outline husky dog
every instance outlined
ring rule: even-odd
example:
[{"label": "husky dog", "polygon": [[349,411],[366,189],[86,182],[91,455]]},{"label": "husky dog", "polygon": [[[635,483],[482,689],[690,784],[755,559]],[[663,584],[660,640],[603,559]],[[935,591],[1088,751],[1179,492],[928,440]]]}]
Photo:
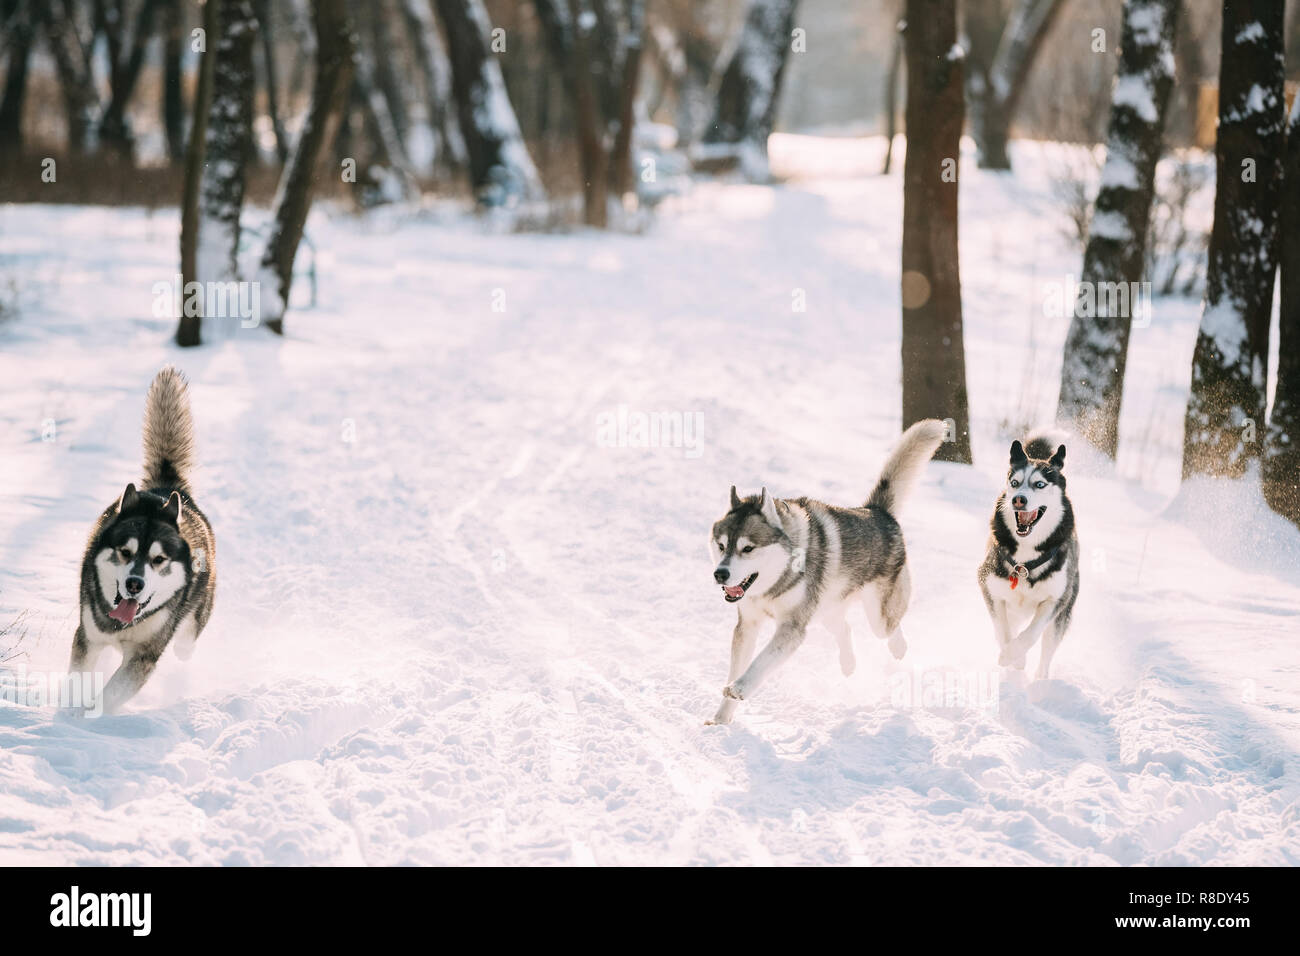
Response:
[{"label": "husky dog", "polygon": [[[900,623],[909,603],[911,586],[902,532],[896,518],[898,510],[945,435],[945,424],[932,419],[915,423],[904,434],[885,463],[874,490],[862,508],[835,507],[809,498],[775,499],[764,488],[759,495],[740,498],[732,485],[729,511],[711,527],[710,553],[716,565],[713,576],[728,603],[738,604],[738,619],[733,633],[729,674],[720,708],[710,723],[729,723],[739,701],[750,698],[766,678],[802,644],[807,626],[815,619],[831,631],[838,641],[841,669],[846,676],[853,672],[856,663],[846,614],[852,600],[862,600],[873,632],[886,641],[895,658],[902,659],[907,646]],[[770,642],[751,663],[761,623],[770,616],[777,626]]]},{"label": "husky dog", "polygon": [[92,671],[99,654],[110,644],[122,652],[122,663],[104,687],[103,710],[115,714],[146,683],[163,651],[174,638],[177,656],[188,659],[211,611],[215,589],[214,542],[211,526],[190,498],[190,475],[194,462],[193,426],[186,383],[178,370],[168,366],[158,373],[147,395],[143,433],[143,472],[140,490],[128,483],[119,500],[107,507],[92,530],[82,563],[80,590],[80,623],[73,641],[70,672]]},{"label": "husky dog", "polygon": [[[999,665],[1024,669],[1027,652],[1043,637],[1036,678],[1047,679],[1052,658],[1067,631],[1079,588],[1079,550],[1072,508],[1066,493],[1066,480],[1062,473],[1067,448],[1062,444],[1053,453],[1051,440],[1035,436],[1024,447],[1019,440],[1012,443],[1007,485],[997,502],[992,519],[987,553],[978,570],[979,585],[993,622],[1000,653]],[[1023,625],[1023,629],[1013,637],[1014,629]]]}]

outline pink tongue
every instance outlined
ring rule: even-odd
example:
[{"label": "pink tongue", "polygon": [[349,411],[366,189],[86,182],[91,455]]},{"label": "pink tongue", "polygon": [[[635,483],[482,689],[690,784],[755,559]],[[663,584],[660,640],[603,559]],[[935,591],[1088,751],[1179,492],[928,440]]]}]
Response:
[{"label": "pink tongue", "polygon": [[722,588],[729,597],[741,597],[744,593],[744,588],[741,586],[731,586]]},{"label": "pink tongue", "polygon": [[1037,515],[1037,510],[1033,511],[1016,512],[1018,522],[1022,527],[1029,524]]},{"label": "pink tongue", "polygon": [[121,600],[114,609],[110,612],[109,617],[120,621],[127,624],[132,622],[138,610],[139,605],[137,600],[130,598],[126,598]]}]

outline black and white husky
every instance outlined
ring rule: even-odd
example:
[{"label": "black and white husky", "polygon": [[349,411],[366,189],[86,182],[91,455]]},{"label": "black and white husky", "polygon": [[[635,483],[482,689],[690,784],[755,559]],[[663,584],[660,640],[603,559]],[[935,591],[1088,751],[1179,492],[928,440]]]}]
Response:
[{"label": "black and white husky", "polygon": [[[803,642],[807,626],[815,619],[833,633],[838,642],[842,672],[850,675],[856,666],[851,633],[846,617],[851,601],[862,601],[872,630],[885,641],[895,658],[903,658],[907,647],[900,623],[909,603],[911,586],[902,532],[895,515],[944,437],[946,425],[934,419],[917,422],[906,431],[884,465],[877,484],[863,507],[836,507],[809,498],[775,499],[766,491],[741,499],[732,486],[729,511],[713,525],[710,543],[715,578],[727,602],[737,604],[738,618],[732,637],[731,664],[721,706],[710,723],[729,723],[740,700],[747,699]],[[775,620],[776,630],[767,646],[754,658],[758,632],[767,617]]]},{"label": "black and white husky", "polygon": [[1066,449],[1062,443],[1053,453],[1050,440],[1038,436],[1029,440],[1026,448],[1017,440],[1010,447],[1010,465],[1006,487],[996,503],[986,555],[978,570],[979,585],[991,617],[999,650],[999,665],[1024,669],[1027,653],[1041,637],[1042,643],[1036,678],[1047,679],[1051,661],[1067,630],[1079,588],[1079,550],[1073,513],[1063,473]]},{"label": "black and white husky", "polygon": [[174,639],[177,656],[188,659],[211,611],[215,589],[214,540],[210,524],[190,498],[190,475],[194,462],[193,426],[186,383],[178,370],[167,366],[155,377],[146,399],[143,435],[143,473],[140,489],[129,483],[119,499],[105,510],[92,530],[83,559],[80,583],[80,623],[73,641],[70,669],[73,673],[92,670],[100,653],[110,645],[122,652],[122,663],[104,687],[103,710],[114,714],[138,692],[152,673],[161,654]]}]

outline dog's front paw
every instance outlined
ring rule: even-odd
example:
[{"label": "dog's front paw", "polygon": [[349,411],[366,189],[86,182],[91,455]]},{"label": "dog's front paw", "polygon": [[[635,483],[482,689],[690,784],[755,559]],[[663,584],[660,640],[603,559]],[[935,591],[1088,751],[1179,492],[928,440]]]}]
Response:
[{"label": "dog's front paw", "polygon": [[736,682],[723,688],[723,696],[732,700],[741,701],[745,699],[741,689]]},{"label": "dog's front paw", "polygon": [[999,666],[1009,667],[1023,670],[1026,665],[1026,653],[1013,641],[1004,646],[999,655],[998,662]]}]

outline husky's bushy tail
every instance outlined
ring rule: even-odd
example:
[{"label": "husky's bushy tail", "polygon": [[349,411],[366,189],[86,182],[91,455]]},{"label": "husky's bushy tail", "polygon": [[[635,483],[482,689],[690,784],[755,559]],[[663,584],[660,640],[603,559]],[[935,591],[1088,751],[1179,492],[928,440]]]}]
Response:
[{"label": "husky's bushy tail", "polygon": [[905,431],[883,466],[877,483],[866,502],[866,507],[877,507],[896,515],[905,502],[922,470],[944,439],[946,432],[946,424],[938,419],[926,419],[915,423]]},{"label": "husky's bushy tail", "polygon": [[195,460],[193,424],[186,380],[174,366],[166,366],[157,374],[147,394],[143,430],[143,465],[142,488],[147,489],[178,489],[189,494],[189,479]]}]

